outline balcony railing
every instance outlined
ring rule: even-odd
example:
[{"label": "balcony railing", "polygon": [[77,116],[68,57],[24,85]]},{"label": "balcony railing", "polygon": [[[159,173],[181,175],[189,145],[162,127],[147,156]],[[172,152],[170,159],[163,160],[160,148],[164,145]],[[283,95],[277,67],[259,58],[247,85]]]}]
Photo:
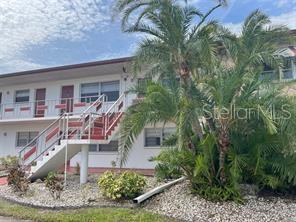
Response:
[{"label": "balcony railing", "polygon": [[[0,120],[13,119],[23,119],[38,118],[55,117],[60,116],[64,113],[69,113],[73,115],[80,114],[96,100],[99,96],[89,96],[91,97],[69,98],[65,98],[53,100],[41,100],[32,102],[14,103],[5,103],[0,105]],[[102,107],[101,111],[105,112],[111,107],[114,102],[105,102],[105,107]]]},{"label": "balcony railing", "polygon": [[[269,70],[271,71],[264,71],[262,74],[262,78],[272,80],[278,80],[280,79],[278,73],[277,73],[273,70]],[[290,80],[294,79],[293,70],[291,69],[283,69],[281,70],[282,74],[282,80]]]}]

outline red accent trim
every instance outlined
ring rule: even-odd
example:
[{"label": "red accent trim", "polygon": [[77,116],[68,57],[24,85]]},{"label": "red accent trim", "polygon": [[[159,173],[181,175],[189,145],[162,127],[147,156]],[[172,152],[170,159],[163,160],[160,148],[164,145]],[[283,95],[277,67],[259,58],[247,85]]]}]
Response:
[{"label": "red accent trim", "polygon": [[14,110],[14,108],[7,108],[3,111],[8,112],[13,112]]},{"label": "red accent trim", "polygon": [[75,122],[70,122],[68,123],[68,127],[81,127],[83,123],[81,122],[77,121]]},{"label": "red accent trim", "polygon": [[[111,133],[117,125],[120,119],[123,114],[122,112],[118,113],[115,114],[118,114],[116,118],[113,122],[109,127],[109,130],[107,131],[107,135],[111,135],[113,133]],[[114,114],[113,112],[112,116]],[[112,122],[112,119],[111,120]]]},{"label": "red accent trim", "polygon": [[0,178],[0,186],[7,185],[8,184],[7,177],[4,177]]},{"label": "red accent trim", "polygon": [[59,132],[59,127],[57,127],[47,135],[45,141],[47,142],[48,141]]},{"label": "red accent trim", "polygon": [[36,152],[37,148],[35,145],[33,148],[26,153],[25,152],[24,159],[24,160],[28,159],[32,154]]},{"label": "red accent trim", "polygon": [[55,108],[60,109],[66,109],[66,104],[59,104],[55,105]]},{"label": "red accent trim", "polygon": [[37,108],[38,111],[42,110],[46,110],[48,107],[49,106],[43,105],[38,105]]},{"label": "red accent trim", "polygon": [[79,102],[81,103],[76,103],[75,102],[74,107],[82,107],[86,106],[86,103],[85,102]]},{"label": "red accent trim", "polygon": [[[92,140],[105,140],[105,137],[102,135],[92,135],[91,133],[90,138]],[[84,135],[83,134],[82,139],[89,139],[88,135]]]},{"label": "red accent trim", "polygon": [[97,111],[102,107],[102,103],[100,101],[99,103],[96,107],[96,111]]},{"label": "red accent trim", "polygon": [[32,108],[28,107],[22,107],[21,106],[20,111],[28,111]]}]

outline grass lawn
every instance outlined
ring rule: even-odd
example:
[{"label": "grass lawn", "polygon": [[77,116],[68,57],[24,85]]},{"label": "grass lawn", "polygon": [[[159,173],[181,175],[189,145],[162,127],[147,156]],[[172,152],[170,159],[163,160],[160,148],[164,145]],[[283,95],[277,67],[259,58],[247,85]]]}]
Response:
[{"label": "grass lawn", "polygon": [[144,221],[163,222],[172,221],[172,219],[165,218],[165,217],[146,212],[142,210],[123,209],[117,208],[89,208],[77,210],[68,210],[60,211],[42,210],[36,209],[6,202],[7,201],[0,200],[0,216],[6,216],[13,217],[17,219],[24,219],[43,222],[62,222],[66,221],[93,222],[93,221],[98,222],[102,221],[103,222],[113,221],[128,222],[135,221],[146,222]]}]

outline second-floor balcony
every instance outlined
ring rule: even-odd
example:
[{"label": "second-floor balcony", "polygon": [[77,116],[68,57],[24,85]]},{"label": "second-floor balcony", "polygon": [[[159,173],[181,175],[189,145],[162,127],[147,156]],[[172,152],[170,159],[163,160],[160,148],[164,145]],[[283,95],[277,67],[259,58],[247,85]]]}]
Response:
[{"label": "second-floor balcony", "polygon": [[[74,115],[79,115],[91,105],[99,96],[88,96],[90,97],[70,98],[65,98],[53,100],[42,100],[30,102],[14,103],[2,103],[0,106],[0,121],[11,120],[34,119],[43,119],[47,118],[50,119],[55,118],[66,112]],[[111,102],[105,102],[101,110],[103,112],[107,110],[115,102],[109,101]]]},{"label": "second-floor balcony", "polygon": [[287,81],[291,80],[296,79],[296,72],[292,72],[294,71],[291,69],[283,69],[282,68],[281,73],[279,73],[273,70],[268,71],[264,71],[262,74],[262,77],[271,80],[278,81],[280,80]]}]

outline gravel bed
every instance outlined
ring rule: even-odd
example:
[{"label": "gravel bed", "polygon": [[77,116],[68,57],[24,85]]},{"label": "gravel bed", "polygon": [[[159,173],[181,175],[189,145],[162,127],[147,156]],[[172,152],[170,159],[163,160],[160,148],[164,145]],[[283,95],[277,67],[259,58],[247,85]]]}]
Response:
[{"label": "gravel bed", "polygon": [[160,195],[156,196],[149,200],[144,205],[144,209],[153,212],[176,218],[181,220],[188,221],[209,222],[207,221],[216,222],[238,222],[236,221],[244,222],[279,222],[277,221],[286,222],[296,222],[296,200],[273,197],[265,198],[253,196],[248,196],[248,198],[242,206],[233,202],[215,203],[203,199],[190,193],[189,184],[187,180],[174,186]]},{"label": "gravel bed", "polygon": [[[20,196],[13,192],[9,186],[5,185],[0,187],[0,198],[1,198],[29,206],[33,206],[43,208],[61,209],[62,208],[77,208],[90,206],[111,207],[127,207],[131,208],[136,206],[132,202],[127,200],[121,201],[113,201],[109,199],[102,196],[99,190],[97,183],[98,175],[93,175],[89,176],[89,182],[84,185],[79,185],[79,176],[69,175],[67,179],[67,185],[61,195],[61,199],[55,200],[50,194],[48,190],[43,182],[35,182],[30,184],[27,194]],[[160,184],[152,177],[147,177],[147,186],[145,192],[150,189]]]}]

